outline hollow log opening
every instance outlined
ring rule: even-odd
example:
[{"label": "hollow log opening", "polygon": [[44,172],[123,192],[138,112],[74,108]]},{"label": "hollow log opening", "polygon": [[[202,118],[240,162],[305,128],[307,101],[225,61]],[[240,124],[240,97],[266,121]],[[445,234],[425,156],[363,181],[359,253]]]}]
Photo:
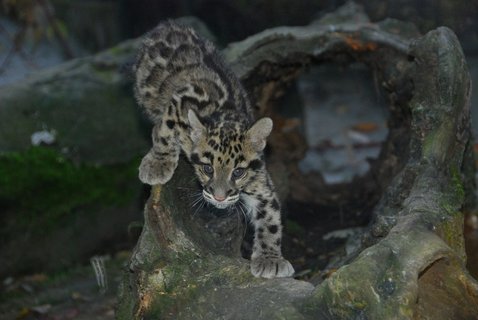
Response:
[{"label": "hollow log opening", "polygon": [[[381,46],[376,43],[362,43],[343,34],[343,41],[321,55],[313,56],[291,55],[277,63],[263,62],[243,81],[255,98],[258,116],[268,116],[274,119],[275,127],[270,139],[267,155],[268,165],[286,209],[284,252],[286,256],[290,255],[299,274],[304,274],[303,279],[315,278],[313,270],[322,270],[322,274],[327,274],[328,270],[324,270],[336,250],[349,238],[351,247],[361,247],[359,232],[354,232],[354,227],[365,227],[374,217],[373,212],[393,178],[402,170],[408,159],[409,153],[411,117],[408,103],[414,93],[409,71],[414,61],[402,51],[392,46]],[[353,179],[340,181],[332,175],[328,177],[321,171],[306,172],[307,159],[315,150],[323,155],[327,148],[327,144],[316,144],[314,149],[313,134],[306,134],[303,122],[320,124],[321,119],[305,114],[299,100],[308,98],[296,88],[306,75],[309,81],[329,83],[334,80],[331,72],[344,76],[357,77],[356,73],[361,72],[362,82],[368,70],[369,90],[375,95],[368,100],[385,99],[383,109],[377,108],[372,111],[382,113],[381,118],[387,118],[385,139],[376,143],[381,152],[367,160],[369,166],[357,171]],[[327,241],[321,240],[325,234],[335,230],[348,228],[342,234],[336,233],[343,240],[337,240],[334,234],[326,235]],[[335,82],[338,87],[346,86],[346,79],[340,83]],[[338,146],[353,151],[353,145]],[[379,230],[375,236],[384,236],[385,230]],[[335,94],[342,95],[339,89],[335,88]],[[322,72],[328,78],[320,77]],[[331,264],[330,268],[340,267]],[[317,101],[319,108],[322,101]]]},{"label": "hollow log opening", "polygon": [[[291,145],[287,150],[288,159],[279,160],[280,154],[274,157],[273,164],[279,161],[287,163],[288,181],[288,196],[283,200],[285,232],[283,242],[283,252],[293,264],[297,272],[297,278],[317,283],[337,266],[338,256],[349,255],[360,246],[360,234],[370,221],[371,213],[380,196],[372,171],[388,133],[388,108],[384,100],[383,90],[379,88],[370,69],[362,63],[325,61],[307,67],[288,88],[282,97],[274,99],[270,113],[279,123],[282,134],[271,143],[275,146],[282,146],[290,141],[301,143],[302,149],[295,145],[295,150],[301,150],[301,156],[290,160]],[[300,134],[304,135],[300,139],[292,138]]]}]

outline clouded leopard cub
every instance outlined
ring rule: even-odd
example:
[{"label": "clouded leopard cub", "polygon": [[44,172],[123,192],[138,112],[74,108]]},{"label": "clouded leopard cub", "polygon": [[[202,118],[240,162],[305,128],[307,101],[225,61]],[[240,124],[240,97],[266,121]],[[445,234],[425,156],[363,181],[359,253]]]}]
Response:
[{"label": "clouded leopard cub", "polygon": [[202,194],[205,200],[218,208],[225,208],[241,200],[247,207],[249,216],[255,228],[255,236],[251,261],[251,271],[254,276],[267,278],[291,276],[294,272],[293,267],[281,255],[281,219],[279,202],[263,160],[263,150],[266,144],[266,140],[272,129],[272,119],[262,118],[254,123],[251,107],[245,91],[237,78],[225,65],[217,51],[209,41],[200,38],[193,29],[167,22],[159,25],[147,35],[139,52],[134,69],[136,74],[135,93],[137,99],[154,123],[152,136],[153,147],[143,159],[139,169],[139,179],[149,185],[164,184],[170,180],[177,166],[181,149],[190,161],[203,188]]}]

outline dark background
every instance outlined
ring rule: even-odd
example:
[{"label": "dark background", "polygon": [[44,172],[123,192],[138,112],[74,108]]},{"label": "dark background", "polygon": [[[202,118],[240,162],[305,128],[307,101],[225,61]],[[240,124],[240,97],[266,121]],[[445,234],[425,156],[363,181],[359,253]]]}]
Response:
[{"label": "dark background", "polygon": [[[118,40],[139,36],[156,25],[161,20],[189,15],[195,16],[205,22],[222,44],[243,39],[248,36],[270,27],[281,25],[304,25],[323,14],[332,11],[347,2],[338,0],[303,0],[299,1],[281,0],[159,0],[127,0],[111,1],[87,0],[83,1],[51,0],[58,15],[83,42],[103,48],[113,44]],[[442,25],[450,27],[458,34],[466,53],[478,53],[478,1],[453,0],[359,0],[355,2],[364,6],[366,12],[372,21],[379,21],[388,17],[413,22],[423,33]],[[102,30],[109,31],[107,35],[101,35]]]}]

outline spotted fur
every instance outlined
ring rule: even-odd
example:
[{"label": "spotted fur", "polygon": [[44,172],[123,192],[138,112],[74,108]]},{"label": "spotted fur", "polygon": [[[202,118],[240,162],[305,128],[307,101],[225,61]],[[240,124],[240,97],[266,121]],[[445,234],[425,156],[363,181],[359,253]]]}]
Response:
[{"label": "spotted fur", "polygon": [[139,169],[139,179],[149,185],[164,184],[170,180],[177,166],[181,149],[193,165],[197,177],[202,186],[204,199],[218,208],[225,208],[238,203],[243,204],[255,229],[255,236],[251,261],[251,271],[254,276],[267,278],[291,276],[294,272],[290,263],[281,256],[281,237],[282,233],[280,205],[271,180],[263,160],[263,150],[266,144],[266,140],[272,129],[272,119],[262,118],[255,122],[249,100],[238,78],[228,69],[215,48],[209,41],[202,39],[190,28],[167,22],[159,25],[147,35],[139,52],[135,66],[135,97],[154,123],[152,135],[153,147],[143,159]]}]

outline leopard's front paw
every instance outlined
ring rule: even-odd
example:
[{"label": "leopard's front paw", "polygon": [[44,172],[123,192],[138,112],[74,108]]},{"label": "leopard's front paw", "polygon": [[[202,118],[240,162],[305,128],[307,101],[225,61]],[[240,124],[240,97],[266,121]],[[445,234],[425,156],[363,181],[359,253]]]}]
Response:
[{"label": "leopard's front paw", "polygon": [[163,159],[158,159],[154,157],[149,152],[142,160],[139,169],[139,178],[143,183],[151,185],[161,184],[165,184],[171,179],[177,166],[177,161],[170,161]]},{"label": "leopard's front paw", "polygon": [[286,260],[282,257],[275,257],[259,256],[251,260],[251,273],[256,277],[270,278],[279,277],[291,277],[295,272],[290,262]]}]

